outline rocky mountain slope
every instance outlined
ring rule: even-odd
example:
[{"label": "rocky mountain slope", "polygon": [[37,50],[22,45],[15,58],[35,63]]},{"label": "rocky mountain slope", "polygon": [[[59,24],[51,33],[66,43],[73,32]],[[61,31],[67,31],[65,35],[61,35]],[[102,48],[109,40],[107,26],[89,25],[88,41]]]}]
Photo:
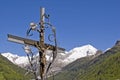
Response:
[{"label": "rocky mountain slope", "polygon": [[[120,68],[119,70],[120,64],[120,41],[117,41],[115,45],[115,47],[114,45],[111,49],[107,50],[104,54],[101,54],[100,53],[102,52],[98,51],[99,52],[100,55],[96,56],[98,57],[92,58],[92,56],[88,58],[89,57],[86,57],[79,59],[68,65],[64,67],[62,71],[56,75],[54,77],[55,80],[119,80],[120,78]],[[53,79],[48,79],[51,80]]]}]

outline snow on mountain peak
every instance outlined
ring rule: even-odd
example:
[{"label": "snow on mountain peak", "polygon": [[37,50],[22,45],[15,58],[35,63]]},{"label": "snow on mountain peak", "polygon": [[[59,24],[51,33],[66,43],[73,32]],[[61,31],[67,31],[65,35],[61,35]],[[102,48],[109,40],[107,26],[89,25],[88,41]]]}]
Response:
[{"label": "snow on mountain peak", "polygon": [[8,53],[2,53],[2,55],[12,62],[13,62],[20,56],[16,55],[15,55],[11,53],[7,52]]},{"label": "snow on mountain peak", "polygon": [[8,53],[3,53],[1,54],[13,63],[17,65],[26,66],[24,65],[28,64],[28,58],[24,56],[18,56],[18,55],[7,52]]},{"label": "snow on mountain peak", "polygon": [[[76,60],[77,59],[88,56],[96,54],[97,50],[97,49],[92,46],[88,44],[89,45],[86,45],[79,47],[74,48],[71,50],[67,52],[63,53],[58,53],[57,56],[55,63],[55,66],[59,66],[57,67],[61,66],[62,67]],[[2,53],[3,56],[7,58],[12,62],[17,65],[22,66],[20,67],[24,67],[30,64],[29,63],[27,56],[20,56],[10,53]],[[47,61],[51,61],[52,59],[51,55],[53,54],[49,51],[46,51],[46,57]],[[37,52],[36,57],[35,59],[37,60],[39,58],[37,56],[39,56],[39,52],[38,54]]]},{"label": "snow on mountain peak", "polygon": [[80,58],[92,55],[96,54],[97,50],[97,49],[92,46],[88,44],[89,45],[85,45],[81,47],[77,47],[73,49],[68,52],[70,54],[66,55],[68,56],[64,61],[69,63],[70,62],[71,62],[79,58]]},{"label": "snow on mountain peak", "polygon": [[77,47],[69,51],[70,53],[73,52],[71,53],[76,52],[78,52],[76,53],[83,51],[90,51],[88,50],[95,51],[95,53],[97,49],[92,46],[88,44],[89,45],[85,45],[81,47]]}]

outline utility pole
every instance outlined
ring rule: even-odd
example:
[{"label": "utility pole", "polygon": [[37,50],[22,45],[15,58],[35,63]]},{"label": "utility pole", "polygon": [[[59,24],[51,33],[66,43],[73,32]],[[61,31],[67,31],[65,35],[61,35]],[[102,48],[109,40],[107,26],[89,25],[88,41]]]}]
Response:
[{"label": "utility pole", "polygon": [[[39,36],[40,40],[38,41],[33,40],[25,38],[19,37],[20,36],[16,36],[9,34],[8,35],[8,40],[14,42],[25,45],[25,44],[36,47],[38,49],[39,53],[39,62],[40,72],[39,70],[40,74],[41,80],[45,80],[44,78],[45,74],[45,71],[49,70],[50,69],[44,70],[46,69],[46,63],[47,65],[45,50],[53,50],[54,51],[53,54],[53,62],[57,52],[57,50],[64,51],[66,50],[63,48],[57,47],[56,38],[56,33],[54,29],[53,28],[54,35],[54,39],[55,45],[53,45],[45,43],[45,36],[44,38],[45,35],[44,30],[45,32],[45,8],[41,8],[40,13],[40,20],[39,24],[40,26],[38,30],[35,26],[36,26],[36,24],[32,24],[32,26],[29,31],[30,32],[32,30],[37,30],[35,31],[39,32]],[[50,23],[46,23],[47,24],[52,27],[52,25]],[[50,68],[51,63],[49,66]],[[36,80],[38,80],[37,78]]]}]

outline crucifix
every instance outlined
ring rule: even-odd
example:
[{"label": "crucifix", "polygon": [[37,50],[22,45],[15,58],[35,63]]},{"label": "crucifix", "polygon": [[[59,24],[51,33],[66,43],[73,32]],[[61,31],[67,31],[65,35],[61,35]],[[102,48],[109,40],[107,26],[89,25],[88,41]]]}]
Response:
[{"label": "crucifix", "polygon": [[[8,35],[8,40],[13,42],[25,45],[29,45],[33,46],[37,48],[39,52],[39,58],[40,72],[39,70],[40,74],[41,80],[46,80],[44,79],[45,71],[48,72],[49,68],[56,57],[57,53],[57,50],[61,51],[65,51],[65,49],[63,48],[57,47],[56,37],[56,33],[55,29],[49,22],[47,23],[45,22],[45,18],[50,16],[47,15],[47,17],[45,13],[45,8],[41,8],[40,14],[41,12],[40,16],[40,20],[39,25],[40,25],[40,29],[38,29],[36,28],[36,24],[32,23],[31,24],[30,23],[31,27],[28,31],[27,34],[28,36],[31,30],[35,30],[39,32],[39,36],[40,40],[39,41],[33,40],[26,38],[24,38],[17,36],[9,34]],[[46,34],[44,34],[45,28],[45,24],[49,25],[50,26],[51,26],[53,34],[55,44],[54,45],[45,43],[45,39],[44,35]],[[53,58],[52,62],[48,65],[48,68],[44,68],[46,67],[46,59],[45,50],[52,50],[53,52]],[[38,80],[37,77],[36,80]]]}]

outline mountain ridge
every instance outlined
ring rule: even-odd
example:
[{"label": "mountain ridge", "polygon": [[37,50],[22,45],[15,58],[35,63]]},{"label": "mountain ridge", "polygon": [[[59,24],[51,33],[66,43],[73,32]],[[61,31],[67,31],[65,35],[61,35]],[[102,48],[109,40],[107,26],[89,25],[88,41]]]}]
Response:
[{"label": "mountain ridge", "polygon": [[[79,47],[74,48],[68,52],[64,53],[58,53],[57,59],[58,57],[57,62],[61,64],[62,62],[63,66],[62,67],[74,61],[79,58],[85,57],[86,56],[95,55],[95,54],[97,51],[97,49],[93,47],[94,46],[87,44],[89,45],[86,45]],[[15,54],[9,53],[10,52],[6,53],[2,53],[2,55],[9,59],[9,60],[15,64],[20,66],[23,67],[24,67],[29,64],[28,59],[26,56],[19,56]],[[50,56],[51,56],[49,50],[46,57],[48,62],[50,60],[48,60]],[[38,56],[38,54],[35,55]]]},{"label": "mountain ridge", "polygon": [[[119,65],[120,61],[120,46],[119,44],[115,44],[115,45],[104,53],[101,54],[94,58],[89,58],[91,57],[87,58],[87,57],[79,59],[68,65],[64,67],[62,71],[54,76],[54,79],[59,80],[120,80],[120,68],[119,70],[120,63]],[[48,79],[51,80],[53,79]]]}]

